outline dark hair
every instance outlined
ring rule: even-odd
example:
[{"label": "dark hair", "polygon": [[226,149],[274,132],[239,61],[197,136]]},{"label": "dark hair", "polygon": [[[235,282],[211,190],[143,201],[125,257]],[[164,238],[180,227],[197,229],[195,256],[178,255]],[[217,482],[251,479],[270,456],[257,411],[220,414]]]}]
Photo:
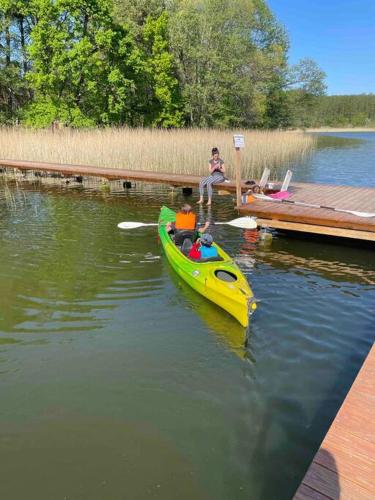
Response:
[{"label": "dark hair", "polygon": [[215,148],[212,148],[212,155],[217,154],[219,154],[219,151],[217,147],[213,147]]}]

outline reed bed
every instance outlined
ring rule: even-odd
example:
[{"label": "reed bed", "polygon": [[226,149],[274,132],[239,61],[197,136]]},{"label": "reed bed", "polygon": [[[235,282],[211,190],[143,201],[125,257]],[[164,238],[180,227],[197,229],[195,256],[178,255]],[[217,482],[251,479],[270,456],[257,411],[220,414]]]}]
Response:
[{"label": "reed bed", "polygon": [[[234,162],[233,135],[234,131],[228,131],[209,129],[192,129],[170,130],[115,128],[87,130],[79,130],[65,129],[53,131],[49,130],[33,130],[18,128],[2,128],[0,132],[0,158],[5,159],[37,161],[122,168],[184,174],[203,175],[207,173],[207,164],[212,146],[217,146],[228,167],[228,177],[232,176]],[[279,169],[283,170],[291,164],[309,154],[314,146],[314,137],[299,131],[256,131],[247,130],[234,132],[244,134],[246,146],[242,155],[242,178],[257,178],[265,166],[270,167],[274,178]]]}]

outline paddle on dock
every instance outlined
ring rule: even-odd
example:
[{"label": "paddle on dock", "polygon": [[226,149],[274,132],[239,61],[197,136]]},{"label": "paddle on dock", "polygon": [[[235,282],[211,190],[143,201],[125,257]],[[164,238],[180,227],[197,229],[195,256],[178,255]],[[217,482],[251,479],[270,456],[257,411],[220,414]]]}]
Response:
[{"label": "paddle on dock", "polygon": [[252,194],[256,199],[260,199],[265,201],[269,201],[281,203],[285,203],[312,208],[317,208],[335,211],[339,212],[348,213],[360,217],[368,218],[375,217],[375,213],[367,212],[354,211],[336,208],[327,206],[308,203],[290,200],[288,199],[276,199],[266,195],[258,194]]}]

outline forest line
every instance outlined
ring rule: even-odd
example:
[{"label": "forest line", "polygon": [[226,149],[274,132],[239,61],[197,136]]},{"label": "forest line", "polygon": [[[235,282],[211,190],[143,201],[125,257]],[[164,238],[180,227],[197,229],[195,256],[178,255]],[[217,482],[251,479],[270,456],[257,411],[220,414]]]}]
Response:
[{"label": "forest line", "polygon": [[0,123],[4,125],[22,125],[43,128],[57,122],[63,126],[76,127],[117,126],[171,128],[192,127],[242,128],[282,128],[327,125],[365,125],[374,121],[374,96],[346,96],[345,105],[337,105],[339,98],[326,96],[325,73],[308,56],[293,66],[288,64],[289,39],[285,28],[279,23],[264,0],[112,0],[0,0]]}]

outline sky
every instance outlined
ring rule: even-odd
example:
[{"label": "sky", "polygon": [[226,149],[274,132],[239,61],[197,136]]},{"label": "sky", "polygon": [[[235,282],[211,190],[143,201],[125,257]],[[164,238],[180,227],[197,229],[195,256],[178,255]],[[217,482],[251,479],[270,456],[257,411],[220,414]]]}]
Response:
[{"label": "sky", "polygon": [[326,82],[328,87],[327,91],[329,95],[348,94],[375,93],[375,0],[267,0],[269,7],[280,23],[285,27],[288,33],[290,43],[289,60],[290,64],[294,64],[303,58],[308,57],[314,59],[327,75]]}]

